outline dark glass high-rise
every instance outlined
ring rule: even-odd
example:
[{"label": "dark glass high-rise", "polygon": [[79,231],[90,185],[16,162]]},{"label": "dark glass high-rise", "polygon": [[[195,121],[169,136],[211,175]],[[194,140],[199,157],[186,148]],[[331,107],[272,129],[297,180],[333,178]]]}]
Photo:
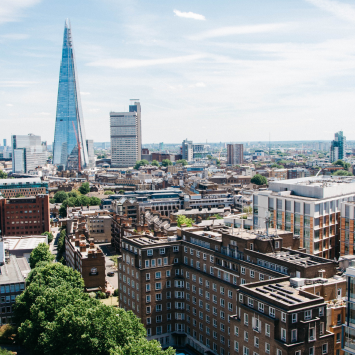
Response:
[{"label": "dark glass high-rise", "polygon": [[76,65],[70,22],[67,19],[65,23],[61,65],[60,69],[55,131],[53,153],[53,162],[61,169],[78,169],[78,157],[77,134],[81,149],[81,166],[86,167],[89,161],[88,156],[84,124],[81,104],[77,70]]}]

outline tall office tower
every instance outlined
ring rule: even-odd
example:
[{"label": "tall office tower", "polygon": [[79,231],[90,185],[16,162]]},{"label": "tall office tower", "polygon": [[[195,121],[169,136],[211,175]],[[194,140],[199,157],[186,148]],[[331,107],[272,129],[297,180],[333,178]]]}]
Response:
[{"label": "tall office tower", "polygon": [[129,107],[129,112],[111,112],[110,117],[111,152],[111,167],[131,167],[135,165],[137,161],[141,160],[141,108],[139,100],[133,100],[133,102]]},{"label": "tall office tower", "polygon": [[41,137],[31,134],[26,135],[12,135],[12,169],[14,173],[27,173],[32,170],[35,170],[36,167],[46,165],[47,159],[46,146],[41,143]]},{"label": "tall office tower", "polygon": [[[81,148],[81,166],[85,168],[88,164],[88,156],[83,117],[80,99],[80,93],[73,44],[71,29],[68,19],[65,24],[61,65],[60,70],[56,119],[53,153],[53,163],[62,169],[73,168],[77,168],[78,160],[77,135]],[[71,163],[68,163],[68,158]]]},{"label": "tall office tower", "polygon": [[193,159],[193,142],[186,139],[182,142],[182,159],[184,159],[187,161],[192,161]]},{"label": "tall office tower", "polygon": [[242,164],[243,162],[243,144],[227,144],[227,164],[235,165],[238,164]]},{"label": "tall office tower", "polygon": [[94,141],[92,140],[86,140],[86,144],[87,148],[89,161],[88,166],[89,168],[93,168],[95,166],[95,162],[94,145]]},{"label": "tall office tower", "polygon": [[7,145],[7,140],[5,139],[3,139],[3,144],[5,148]]},{"label": "tall office tower", "polygon": [[343,134],[343,131],[338,131],[340,132],[335,133],[335,139],[331,142],[330,153],[330,162],[334,162],[338,160],[339,159],[344,159],[345,155],[346,143],[346,138]]},{"label": "tall office tower", "polygon": [[159,144],[159,152],[162,152],[164,149],[164,143],[162,142],[160,143]]}]

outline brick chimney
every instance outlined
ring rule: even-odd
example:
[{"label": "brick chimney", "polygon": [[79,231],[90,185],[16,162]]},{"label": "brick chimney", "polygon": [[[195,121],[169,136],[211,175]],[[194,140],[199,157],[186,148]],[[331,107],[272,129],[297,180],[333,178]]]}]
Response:
[{"label": "brick chimney", "polygon": [[77,248],[80,244],[80,240],[79,239],[75,239],[75,246],[77,246]]},{"label": "brick chimney", "polygon": [[80,243],[80,252],[85,252],[86,250],[86,244],[84,243]]},{"label": "brick chimney", "polygon": [[91,249],[95,249],[95,244],[94,243],[90,243],[89,249],[90,248]]}]

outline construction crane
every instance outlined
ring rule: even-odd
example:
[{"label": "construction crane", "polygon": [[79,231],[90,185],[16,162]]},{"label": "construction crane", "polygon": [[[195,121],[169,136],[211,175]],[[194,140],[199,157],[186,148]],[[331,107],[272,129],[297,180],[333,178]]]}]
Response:
[{"label": "construction crane", "polygon": [[72,121],[73,126],[75,134],[76,140],[77,140],[78,154],[78,172],[82,171],[81,170],[81,149],[80,142],[78,138],[77,132],[74,124],[74,121]]}]

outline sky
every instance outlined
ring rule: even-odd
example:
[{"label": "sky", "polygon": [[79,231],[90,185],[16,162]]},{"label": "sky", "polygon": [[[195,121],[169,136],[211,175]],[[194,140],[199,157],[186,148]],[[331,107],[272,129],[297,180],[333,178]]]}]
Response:
[{"label": "sky", "polygon": [[38,134],[49,144],[53,143],[60,62],[65,19],[69,18],[71,22],[87,140],[92,139],[97,142],[109,141],[109,111],[128,111],[129,99],[140,99],[142,107],[142,131],[143,143],[178,143],[187,138],[196,142],[217,142],[262,141],[273,140],[332,140],[336,131],[342,130],[349,141],[355,139],[355,133],[352,129],[355,113],[355,6],[354,1],[312,0],[116,0],[0,0],[0,139],[7,138],[9,143],[12,134]]}]

